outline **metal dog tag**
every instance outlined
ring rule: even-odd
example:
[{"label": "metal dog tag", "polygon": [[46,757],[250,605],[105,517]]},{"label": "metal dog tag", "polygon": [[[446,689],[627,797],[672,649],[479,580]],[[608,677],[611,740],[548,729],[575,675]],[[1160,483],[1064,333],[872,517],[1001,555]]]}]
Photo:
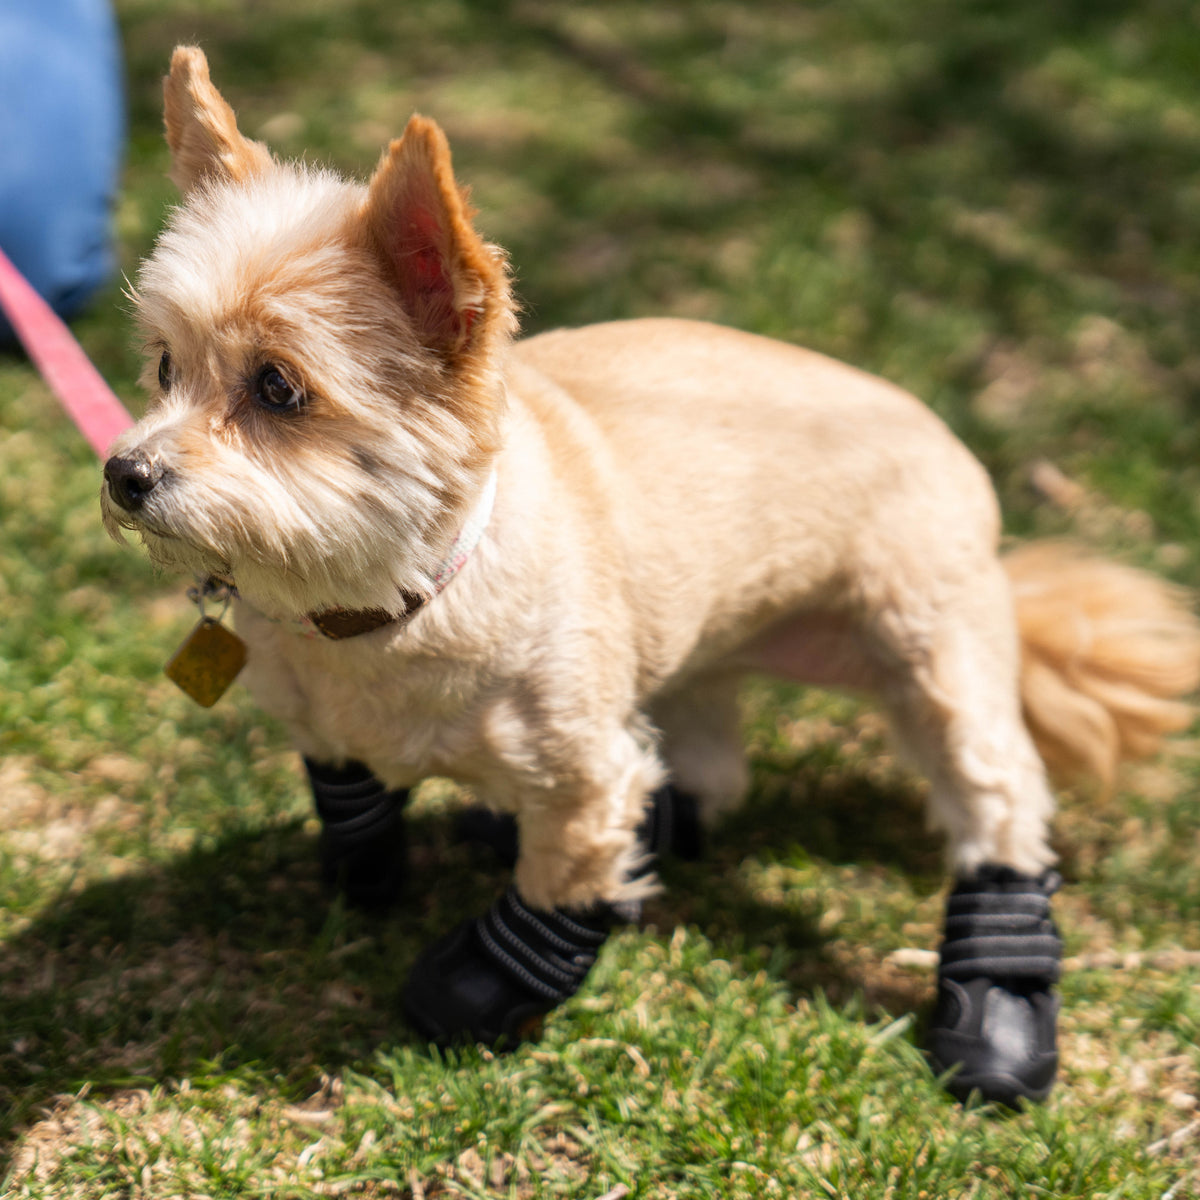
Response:
[{"label": "metal dog tag", "polygon": [[164,668],[166,675],[198,704],[206,708],[214,705],[236,678],[246,662],[246,647],[242,640],[213,617],[203,616]]}]

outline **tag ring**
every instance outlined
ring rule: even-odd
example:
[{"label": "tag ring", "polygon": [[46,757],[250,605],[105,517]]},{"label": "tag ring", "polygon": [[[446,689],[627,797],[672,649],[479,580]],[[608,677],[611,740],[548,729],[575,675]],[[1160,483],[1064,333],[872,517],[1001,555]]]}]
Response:
[{"label": "tag ring", "polygon": [[[187,596],[197,607],[202,620],[220,623],[224,618],[230,606],[234,593],[234,588],[230,583],[214,576],[209,576],[202,581],[198,579],[196,584],[188,589]],[[206,609],[206,603],[215,602],[220,604],[220,611],[213,617]]]}]

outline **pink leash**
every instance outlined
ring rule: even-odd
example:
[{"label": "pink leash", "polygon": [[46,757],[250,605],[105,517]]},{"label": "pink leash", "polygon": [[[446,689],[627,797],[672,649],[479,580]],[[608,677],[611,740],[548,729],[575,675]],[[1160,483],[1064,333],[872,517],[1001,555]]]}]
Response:
[{"label": "pink leash", "polygon": [[0,304],[31,359],[92,447],[101,458],[106,458],[109,447],[118,435],[134,424],[134,420],[102,378],[66,326],[5,255],[0,250]]}]

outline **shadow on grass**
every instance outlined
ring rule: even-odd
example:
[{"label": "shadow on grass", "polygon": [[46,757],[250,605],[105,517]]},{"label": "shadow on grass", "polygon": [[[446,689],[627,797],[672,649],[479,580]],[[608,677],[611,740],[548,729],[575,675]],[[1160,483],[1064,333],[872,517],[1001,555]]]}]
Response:
[{"label": "shadow on grass", "polygon": [[[668,860],[661,867],[665,891],[648,906],[647,917],[661,928],[684,924],[697,926],[722,955],[762,959],[799,997],[821,992],[839,1004],[861,995],[868,1007],[898,1013],[910,1010],[924,990],[924,980],[902,973],[874,970],[879,958],[867,944],[862,963],[849,963],[844,955],[830,953],[830,942],[857,936],[838,913],[853,912],[860,901],[886,904],[902,891],[901,903],[936,892],[944,882],[943,842],[926,828],[923,809],[911,789],[880,784],[850,766],[828,771],[824,749],[770,762],[770,773],[758,763],[756,788],[743,808],[725,818],[709,837],[706,857],[697,864]],[[783,868],[783,900],[752,884],[743,868],[749,859],[756,869]]]},{"label": "shadow on grass", "polygon": [[[232,1074],[261,1076],[286,1095],[305,1096],[324,1074],[348,1065],[367,1070],[376,1047],[414,1041],[395,1003],[407,969],[426,940],[484,909],[504,885],[506,874],[489,852],[453,841],[453,821],[444,814],[421,814],[410,821],[410,893],[392,915],[363,914],[331,899],[319,882],[314,840],[296,824],[230,833],[217,844],[134,874],[68,891],[0,950],[0,1136],[9,1141],[57,1096],[89,1086],[93,1093],[187,1078],[195,1084]],[[872,826],[891,830],[886,838],[865,837],[860,812],[889,800],[851,778],[839,789],[815,787],[799,812],[792,793],[761,798],[724,825],[704,863],[664,865],[666,889],[647,914],[658,928],[684,922],[698,925],[720,956],[735,958],[769,945],[775,967],[801,995],[821,987],[836,999],[862,990],[862,981],[822,954],[827,937],[814,920],[754,896],[738,879],[741,860],[780,849],[780,829],[799,829],[811,853],[838,861],[897,863],[904,859],[905,817]],[[927,866],[918,836],[908,864],[919,871]]]}]

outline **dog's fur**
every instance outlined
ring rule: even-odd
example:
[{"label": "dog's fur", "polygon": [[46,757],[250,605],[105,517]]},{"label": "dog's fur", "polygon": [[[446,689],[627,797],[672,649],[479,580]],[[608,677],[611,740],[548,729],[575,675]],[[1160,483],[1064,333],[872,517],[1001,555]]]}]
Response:
[{"label": "dog's fur", "polygon": [[[135,515],[103,499],[109,529],[135,528],[157,562],[235,581],[238,629],[251,650],[246,683],[310,759],[364,762],[390,788],[448,775],[519,820],[517,889],[531,905],[547,908],[621,899],[648,886],[631,875],[645,799],[666,774],[712,818],[738,801],[748,782],[738,732],[736,687],[748,671],[876,694],[930,787],[929,806],[960,875],[987,861],[1035,874],[1051,860],[1046,827],[1054,804],[1042,761],[1111,779],[1120,756],[1149,751],[1192,718],[1181,698],[1200,679],[1200,636],[1181,596],[1146,575],[1046,545],[998,558],[999,511],[985,471],[930,410],[894,386],[814,353],[740,332],[679,320],[635,320],[512,341],[517,323],[504,256],[475,232],[440,129],[414,116],[365,188],[318,169],[282,163],[240,134],[197,49],[178,49],[166,85],[166,122],[175,179],[185,197],[136,282],[136,307],[152,353],[146,381],[157,394],[149,413],[114,449],[152,464],[159,481]],[[491,525],[460,575],[411,619],[347,641],[298,636],[288,619],[331,608],[395,610],[398,592],[431,594],[431,577],[494,470],[498,483]],[[271,412],[255,400],[254,379],[272,364],[306,397],[297,411]],[[164,350],[165,390],[153,379]]]}]

